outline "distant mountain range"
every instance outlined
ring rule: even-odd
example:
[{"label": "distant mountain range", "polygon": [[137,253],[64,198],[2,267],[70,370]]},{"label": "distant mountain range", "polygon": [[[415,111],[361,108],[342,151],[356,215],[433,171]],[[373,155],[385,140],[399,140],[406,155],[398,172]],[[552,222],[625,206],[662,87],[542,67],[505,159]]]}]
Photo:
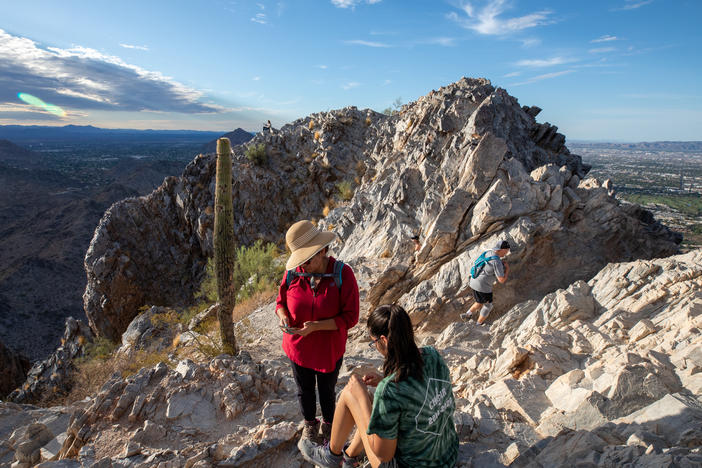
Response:
[{"label": "distant mountain range", "polygon": [[624,143],[598,142],[593,142],[573,140],[568,143],[568,147],[584,147],[596,149],[621,149],[632,150],[653,151],[686,152],[702,152],[702,141],[670,141],[648,142]]},{"label": "distant mountain range", "polygon": [[0,139],[7,139],[16,143],[39,142],[55,142],[66,141],[75,142],[79,141],[114,142],[126,141],[135,142],[153,142],[164,141],[175,142],[179,141],[188,142],[202,141],[204,144],[222,135],[222,132],[183,130],[146,130],[124,129],[105,129],[92,126],[83,126],[69,125],[61,127],[47,126],[37,126],[6,125],[0,127]]}]

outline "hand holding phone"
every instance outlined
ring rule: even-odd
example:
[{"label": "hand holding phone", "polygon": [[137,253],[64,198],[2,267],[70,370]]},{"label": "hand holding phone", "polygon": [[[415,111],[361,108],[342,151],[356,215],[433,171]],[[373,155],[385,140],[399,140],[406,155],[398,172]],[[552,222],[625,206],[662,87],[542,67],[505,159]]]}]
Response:
[{"label": "hand holding phone", "polygon": [[284,333],[291,334],[297,334],[297,333],[299,329],[297,328],[281,325],[280,328]]}]

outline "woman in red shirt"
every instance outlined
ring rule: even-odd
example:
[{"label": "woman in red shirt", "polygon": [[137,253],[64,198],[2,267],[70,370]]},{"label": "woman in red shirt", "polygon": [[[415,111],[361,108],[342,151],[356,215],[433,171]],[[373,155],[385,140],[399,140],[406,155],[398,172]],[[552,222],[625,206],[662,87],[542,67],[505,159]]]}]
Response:
[{"label": "woman in red shirt", "polygon": [[293,372],[298,388],[298,397],[305,422],[303,437],[319,441],[320,424],[316,417],[316,387],[320,397],[320,404],[323,420],[321,427],[322,437],[329,441],[335,406],[336,393],[335,388],[344,353],[349,329],[359,321],[359,293],[355,277],[350,267],[345,264],[341,270],[341,285],[334,267],[336,260],[328,254],[328,245],[336,239],[336,234],[320,231],[309,221],[305,220],[293,224],[286,233],[286,242],[291,254],[286,264],[287,272],[281,283],[276,308],[280,327],[284,330],[282,348],[291,361]]}]

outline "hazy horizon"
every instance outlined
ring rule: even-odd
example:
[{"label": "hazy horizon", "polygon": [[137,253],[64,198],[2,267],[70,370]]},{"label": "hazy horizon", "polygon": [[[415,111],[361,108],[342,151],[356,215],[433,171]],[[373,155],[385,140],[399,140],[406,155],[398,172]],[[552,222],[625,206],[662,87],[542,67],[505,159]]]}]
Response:
[{"label": "hazy horizon", "polygon": [[351,106],[382,111],[398,99],[405,104],[464,77],[485,77],[517,98],[522,105],[542,107],[538,120],[556,125],[571,140],[614,141],[702,141],[702,95],[698,52],[702,37],[696,19],[702,16],[702,3],[690,1],[634,0],[594,1],[586,4],[548,0],[409,1],[400,3],[387,0],[268,1],[248,2],[221,0],[177,5],[162,0],[97,4],[83,0],[61,4],[47,0],[7,4],[0,25],[0,124],[51,125],[91,125],[102,128],[170,130],[182,129],[227,132],[238,127],[257,132],[268,118],[276,128],[312,113]]}]

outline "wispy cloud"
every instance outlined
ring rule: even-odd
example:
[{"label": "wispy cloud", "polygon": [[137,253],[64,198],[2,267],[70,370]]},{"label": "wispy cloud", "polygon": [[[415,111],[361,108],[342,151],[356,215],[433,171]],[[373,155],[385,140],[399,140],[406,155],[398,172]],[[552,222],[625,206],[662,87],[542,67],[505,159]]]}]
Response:
[{"label": "wispy cloud", "polygon": [[256,23],[263,24],[267,24],[267,18],[265,13],[257,13],[253,18],[252,16],[251,21]]},{"label": "wispy cloud", "polygon": [[589,49],[588,52],[592,54],[596,54],[612,52],[618,50],[614,47],[603,47],[601,48],[597,48]]},{"label": "wispy cloud", "polygon": [[261,77],[259,76],[256,76],[252,77],[252,80],[255,81],[260,81],[261,79]]},{"label": "wispy cloud", "polygon": [[515,63],[516,66],[523,67],[538,68],[561,65],[566,63],[570,63],[576,61],[575,59],[560,57],[554,57],[549,59],[531,59],[521,60]]},{"label": "wispy cloud", "polygon": [[611,11],[621,11],[632,10],[637,9],[651,3],[655,0],[624,0],[625,2],[623,6],[613,8]]},{"label": "wispy cloud", "polygon": [[316,65],[316,68],[319,68],[324,70],[328,68],[328,66],[323,64],[319,64],[321,65]]},{"label": "wispy cloud", "polygon": [[382,85],[385,86],[392,84],[392,80],[388,79],[384,80],[384,81]]},{"label": "wispy cloud", "polygon": [[147,46],[133,45],[122,43],[119,44],[119,45],[124,48],[129,49],[133,49],[137,50],[148,51],[149,49]]},{"label": "wispy cloud", "polygon": [[538,45],[542,42],[540,39],[536,38],[524,38],[526,39],[521,39],[522,45],[523,47],[528,48],[533,47]]},{"label": "wispy cloud", "polygon": [[534,83],[536,82],[554,78],[575,72],[576,71],[572,69],[568,69],[570,70],[565,70],[557,72],[550,73],[539,75],[521,82],[512,84],[511,86],[517,86]]},{"label": "wispy cloud", "polygon": [[345,90],[349,90],[360,86],[360,83],[358,82],[348,82],[341,85],[341,87]]},{"label": "wispy cloud", "polygon": [[354,9],[357,5],[361,3],[365,3],[370,5],[380,3],[381,0],[331,0],[331,3],[335,6],[339,8],[349,8]]},{"label": "wispy cloud", "polygon": [[358,45],[377,48],[387,48],[392,47],[391,45],[384,43],[371,41],[359,40],[347,40],[343,42],[348,45]]},{"label": "wispy cloud", "polygon": [[527,29],[551,23],[554,21],[549,19],[552,13],[550,10],[542,10],[522,16],[512,17],[502,17],[503,13],[509,9],[509,3],[505,0],[489,0],[480,8],[474,7],[472,3],[467,2],[461,5],[460,9],[466,16],[459,16],[456,12],[449,13],[448,18],[455,21],[464,28],[474,30],[480,34],[489,35],[507,35]]},{"label": "wispy cloud", "polygon": [[596,39],[589,41],[592,43],[596,43],[609,42],[619,40],[619,38],[615,36],[608,35],[604,35]]},{"label": "wispy cloud", "polygon": [[516,71],[504,75],[505,78],[514,77],[521,75],[521,72]]},{"label": "wispy cloud", "polygon": [[456,45],[456,39],[449,37],[434,37],[436,38],[431,38],[417,41],[416,43],[419,44],[434,45],[438,45],[446,47],[452,47]]},{"label": "wispy cloud", "polygon": [[11,35],[0,28],[0,103],[17,103],[17,93],[22,92],[34,95],[47,102],[67,109],[70,115],[71,109],[96,109],[126,111],[152,111],[198,113],[220,112],[220,107],[201,102],[202,93],[187,87],[159,73],[128,64],[118,57],[105,55],[96,50],[78,46],[68,49],[41,46],[30,39]]},{"label": "wispy cloud", "polygon": [[261,3],[256,3],[257,6],[260,11],[253,16],[250,20],[253,22],[260,24],[266,24],[268,23],[267,16],[265,12],[265,5]]}]

